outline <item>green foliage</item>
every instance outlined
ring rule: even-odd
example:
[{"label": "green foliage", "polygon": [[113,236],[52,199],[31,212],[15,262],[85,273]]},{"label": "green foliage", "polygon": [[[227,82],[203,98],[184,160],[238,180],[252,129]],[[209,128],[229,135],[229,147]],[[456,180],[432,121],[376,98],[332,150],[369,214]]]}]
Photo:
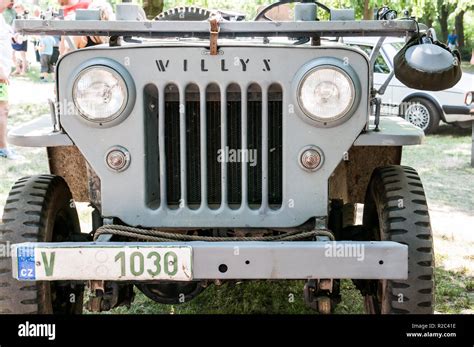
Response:
[{"label": "green foliage", "polygon": [[[162,305],[149,300],[136,289],[136,298],[130,310],[124,307],[120,307],[112,311],[113,314],[315,314],[314,310],[308,308],[304,302],[303,291],[304,281],[245,281],[233,283],[227,283],[220,286],[211,285],[200,295],[192,301],[178,305]],[[350,280],[342,280],[341,285],[342,295],[342,301],[336,308],[335,313],[341,314],[356,313],[363,313],[363,301],[360,294]]]},{"label": "green foliage", "polygon": [[469,11],[464,15],[464,31],[466,43],[466,47],[474,48],[474,9],[473,9]]}]

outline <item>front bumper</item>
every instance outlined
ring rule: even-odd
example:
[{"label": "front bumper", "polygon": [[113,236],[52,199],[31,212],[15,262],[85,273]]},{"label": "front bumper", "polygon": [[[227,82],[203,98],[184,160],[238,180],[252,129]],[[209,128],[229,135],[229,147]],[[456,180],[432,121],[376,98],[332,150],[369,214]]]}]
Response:
[{"label": "front bumper", "polygon": [[474,106],[472,105],[468,106],[464,105],[443,105],[443,110],[445,114],[446,121],[449,123],[457,122],[461,122],[474,121]]},{"label": "front bumper", "polygon": [[[282,242],[242,241],[238,242],[192,242],[154,243],[126,242],[27,243],[12,245],[12,253],[13,277],[22,280],[99,280],[122,281],[171,280],[180,281],[224,279],[323,279],[327,278],[374,279],[406,279],[408,275],[408,246],[399,243],[387,241],[366,242],[344,241],[304,241]],[[178,275],[162,278],[147,276],[147,271],[143,271],[140,276],[120,273],[120,266],[113,254],[128,252],[136,253],[141,249],[154,250],[173,249],[179,254],[177,259]],[[45,272],[42,268],[43,261],[48,261],[49,270]],[[187,252],[191,252],[184,256],[184,261],[179,257]],[[109,260],[106,259],[105,253],[109,254]]]}]

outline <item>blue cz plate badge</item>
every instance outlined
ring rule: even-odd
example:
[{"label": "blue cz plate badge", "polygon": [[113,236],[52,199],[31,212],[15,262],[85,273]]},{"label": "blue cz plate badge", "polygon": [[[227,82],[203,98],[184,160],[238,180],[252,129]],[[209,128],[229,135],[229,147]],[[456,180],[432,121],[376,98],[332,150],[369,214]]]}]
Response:
[{"label": "blue cz plate badge", "polygon": [[18,280],[35,280],[36,276],[35,271],[35,248],[31,246],[25,246],[17,248]]}]

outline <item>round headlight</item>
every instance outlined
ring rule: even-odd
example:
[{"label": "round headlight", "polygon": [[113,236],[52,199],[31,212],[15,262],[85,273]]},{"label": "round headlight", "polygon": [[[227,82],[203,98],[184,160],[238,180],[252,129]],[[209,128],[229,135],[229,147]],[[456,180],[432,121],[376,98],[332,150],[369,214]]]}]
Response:
[{"label": "round headlight", "polygon": [[118,117],[126,107],[128,99],[128,95],[127,86],[123,78],[113,69],[103,66],[95,66],[84,69],[80,72],[73,85],[73,101],[81,116],[90,121],[98,123],[109,122]]},{"label": "round headlight", "polygon": [[339,120],[347,114],[352,107],[356,99],[354,83],[347,73],[340,68],[329,65],[323,65],[314,68],[305,74],[300,84],[298,94],[298,100],[302,109],[307,116],[315,121],[325,124]]}]

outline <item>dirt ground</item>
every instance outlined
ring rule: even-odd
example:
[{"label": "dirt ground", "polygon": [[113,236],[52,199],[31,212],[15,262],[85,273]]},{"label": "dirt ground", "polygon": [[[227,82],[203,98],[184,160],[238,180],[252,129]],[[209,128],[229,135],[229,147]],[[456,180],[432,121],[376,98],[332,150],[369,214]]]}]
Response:
[{"label": "dirt ground", "polygon": [[470,276],[474,276],[474,216],[452,210],[446,207],[434,205],[430,207],[430,215],[435,238],[435,248],[440,254],[447,257],[443,261],[445,268],[451,270],[461,270],[465,269]]},{"label": "dirt ground", "polygon": [[[24,104],[41,104],[45,103],[49,99],[54,97],[54,83],[32,83],[27,77],[23,78],[19,77],[11,80],[11,84],[9,90],[9,102],[12,106]],[[25,93],[25,90],[34,90],[34,92]]]}]

